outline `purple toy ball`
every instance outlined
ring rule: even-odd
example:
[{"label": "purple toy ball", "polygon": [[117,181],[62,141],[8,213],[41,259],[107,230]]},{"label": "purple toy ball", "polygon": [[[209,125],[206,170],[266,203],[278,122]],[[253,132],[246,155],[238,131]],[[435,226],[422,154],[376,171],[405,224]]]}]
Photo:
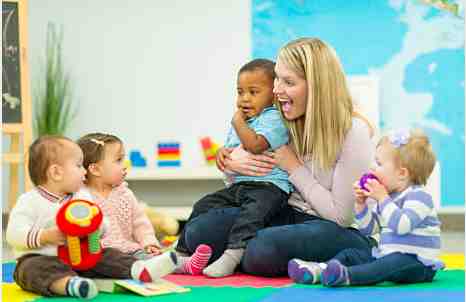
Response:
[{"label": "purple toy ball", "polygon": [[359,186],[364,190],[368,192],[369,191],[367,187],[365,186],[369,179],[374,179],[378,181],[378,179],[374,174],[370,173],[366,173],[360,178],[359,182]]}]

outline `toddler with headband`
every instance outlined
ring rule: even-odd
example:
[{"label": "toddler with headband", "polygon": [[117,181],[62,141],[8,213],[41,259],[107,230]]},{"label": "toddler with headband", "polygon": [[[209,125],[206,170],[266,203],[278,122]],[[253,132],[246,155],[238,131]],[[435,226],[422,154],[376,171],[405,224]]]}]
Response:
[{"label": "toddler with headband", "polygon": [[[91,133],[82,137],[77,141],[84,154],[83,166],[87,171],[85,187],[93,197],[94,201],[99,205],[109,222],[109,226],[102,239],[103,246],[115,248],[138,259],[149,259],[160,254],[160,245],[155,235],[153,227],[143,209],[134,194],[125,181],[127,172],[124,164],[125,150],[123,143],[117,136],[103,133]],[[206,245],[200,245],[191,257],[178,257],[176,272],[181,272],[189,274],[196,274],[206,266],[211,254],[211,248]]]},{"label": "toddler with headband", "polygon": [[312,284],[321,281],[324,286],[372,285],[387,281],[402,283],[432,282],[437,271],[445,266],[438,258],[440,251],[440,223],[431,196],[424,187],[434,168],[436,159],[428,137],[420,130],[405,130],[390,133],[382,137],[377,146],[375,163],[371,170],[374,178],[368,180],[363,189],[358,181],[353,186],[355,198],[355,217],[359,230],[365,235],[380,234],[379,246],[368,250],[346,249],[337,254],[334,258],[325,263],[309,262],[298,259],[290,260],[288,267],[289,276],[297,283]]}]

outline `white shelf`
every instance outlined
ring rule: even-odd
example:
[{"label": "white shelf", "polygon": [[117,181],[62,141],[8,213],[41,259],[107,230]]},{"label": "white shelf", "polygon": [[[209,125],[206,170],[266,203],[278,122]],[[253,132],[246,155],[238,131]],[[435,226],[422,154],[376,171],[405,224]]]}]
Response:
[{"label": "white shelf", "polygon": [[126,180],[130,181],[143,180],[148,180],[146,181],[155,180],[223,180],[223,174],[215,167],[177,167],[149,168],[142,168],[132,167],[129,171]]},{"label": "white shelf", "polygon": [[465,207],[463,206],[446,206],[438,208],[438,212],[440,214],[463,214],[464,216],[465,211]]}]

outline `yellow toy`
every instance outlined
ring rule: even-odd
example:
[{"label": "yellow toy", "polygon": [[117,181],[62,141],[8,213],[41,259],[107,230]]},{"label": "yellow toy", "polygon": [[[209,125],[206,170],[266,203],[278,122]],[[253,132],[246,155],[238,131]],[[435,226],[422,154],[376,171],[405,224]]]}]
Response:
[{"label": "yellow toy", "polygon": [[177,234],[179,230],[179,223],[176,219],[165,214],[161,213],[157,211],[153,208],[145,205],[144,210],[146,214],[154,228],[155,233],[158,238],[162,238],[165,236],[173,236]]},{"label": "yellow toy", "polygon": [[165,236],[161,242],[162,245],[166,247],[168,247],[172,245],[178,238],[178,236]]},{"label": "yellow toy", "polygon": [[204,156],[206,160],[208,165],[215,165],[216,159],[216,154],[219,148],[219,146],[215,143],[213,141],[210,137],[204,137],[200,139],[200,141],[204,154]]}]

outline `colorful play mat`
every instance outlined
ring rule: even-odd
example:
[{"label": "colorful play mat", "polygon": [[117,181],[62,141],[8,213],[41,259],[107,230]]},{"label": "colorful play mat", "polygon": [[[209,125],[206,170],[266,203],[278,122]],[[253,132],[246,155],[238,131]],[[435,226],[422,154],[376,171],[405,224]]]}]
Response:
[{"label": "colorful play mat", "polygon": [[[277,302],[282,301],[300,301],[304,302],[317,301],[347,302],[352,301],[364,302],[383,301],[411,302],[438,301],[446,302],[453,301],[465,301],[464,255],[458,254],[452,254],[441,257],[447,264],[447,268],[437,274],[433,283],[406,285],[396,285],[388,282],[377,286],[365,287],[326,288],[319,285],[296,285],[288,278],[268,278],[258,277],[242,274],[237,274],[229,277],[218,279],[207,278],[203,276],[169,275],[165,279],[182,286],[189,287],[191,291],[184,293],[177,293],[160,296],[144,297],[129,293],[110,294],[101,292],[93,301],[121,302],[154,301],[164,302],[173,301],[179,302],[188,301],[201,301],[205,302],[212,301],[232,302],[255,301]],[[13,276],[15,262],[3,262],[2,267],[2,301],[15,302],[32,301],[36,302],[49,301],[59,302],[64,301],[76,301],[76,299],[59,297],[47,298],[23,291],[14,283]]]}]

